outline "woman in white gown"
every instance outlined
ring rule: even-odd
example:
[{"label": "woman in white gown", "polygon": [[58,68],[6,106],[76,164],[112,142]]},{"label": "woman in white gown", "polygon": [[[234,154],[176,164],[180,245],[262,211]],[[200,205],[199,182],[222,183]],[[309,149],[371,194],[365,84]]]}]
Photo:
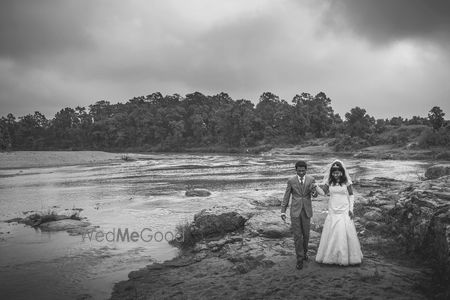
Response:
[{"label": "woman in white gown", "polygon": [[316,261],[320,263],[329,264],[348,265],[361,264],[363,256],[353,220],[353,210],[354,198],[351,179],[343,163],[336,159],[327,169],[323,182],[317,189],[320,194],[324,195],[329,193],[328,212],[323,228],[319,246],[316,257]]}]

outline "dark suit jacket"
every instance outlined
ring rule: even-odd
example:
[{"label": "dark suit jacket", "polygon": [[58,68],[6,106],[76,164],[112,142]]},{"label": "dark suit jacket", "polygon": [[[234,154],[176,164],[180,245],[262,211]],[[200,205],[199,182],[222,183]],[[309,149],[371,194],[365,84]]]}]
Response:
[{"label": "dark suit jacket", "polygon": [[294,217],[299,217],[302,209],[304,208],[307,216],[311,218],[313,214],[312,210],[311,195],[311,188],[315,182],[315,180],[313,177],[306,174],[304,178],[303,186],[301,186],[297,175],[290,178],[287,183],[287,187],[283,198],[281,212],[285,213],[289,204],[289,201],[292,194],[292,199],[291,203],[290,214],[291,218]]}]

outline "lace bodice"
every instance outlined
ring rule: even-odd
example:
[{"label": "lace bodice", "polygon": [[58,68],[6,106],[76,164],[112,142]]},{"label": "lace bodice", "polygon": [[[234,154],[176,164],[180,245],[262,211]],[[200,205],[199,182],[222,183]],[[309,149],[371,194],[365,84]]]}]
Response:
[{"label": "lace bodice", "polygon": [[329,187],[330,198],[329,200],[328,207],[329,213],[341,214],[342,213],[348,213],[349,207],[348,193],[347,186],[345,185],[339,186],[341,185],[333,185]]}]

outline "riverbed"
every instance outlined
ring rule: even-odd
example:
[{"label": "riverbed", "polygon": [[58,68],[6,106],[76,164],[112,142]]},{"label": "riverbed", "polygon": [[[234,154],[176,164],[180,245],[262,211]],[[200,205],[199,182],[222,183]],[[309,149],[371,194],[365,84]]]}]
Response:
[{"label": "riverbed", "polygon": [[[216,206],[241,206],[269,195],[280,198],[284,192],[286,179],[294,174],[294,163],[301,158],[309,162],[308,173],[320,179],[326,166],[333,158],[310,155],[299,156],[274,151],[257,155],[183,154],[116,154],[129,160],[111,159],[100,161],[79,161],[67,159],[70,163],[58,164],[59,157],[55,156],[55,162],[42,165],[36,163],[31,166],[24,163],[10,164],[0,168],[0,221],[24,216],[24,212],[49,210],[63,212],[73,209],[81,209],[81,217],[84,217],[106,235],[101,238],[85,236],[72,236],[65,232],[43,232],[21,224],[0,222],[0,289],[5,299],[69,299],[82,298],[105,299],[109,297],[114,282],[126,279],[129,272],[149,264],[170,259],[177,255],[177,249],[168,244],[177,224],[192,220],[194,214],[205,208]],[[383,177],[416,182],[430,164],[423,161],[404,161],[360,159],[344,159],[353,180]],[[212,194],[208,197],[185,197],[185,191],[190,188],[208,189]],[[137,232],[139,236],[135,239],[117,239],[117,232],[126,232]],[[33,154],[33,162],[39,161],[39,155],[51,157],[51,152]],[[77,153],[67,152],[67,156]]]}]

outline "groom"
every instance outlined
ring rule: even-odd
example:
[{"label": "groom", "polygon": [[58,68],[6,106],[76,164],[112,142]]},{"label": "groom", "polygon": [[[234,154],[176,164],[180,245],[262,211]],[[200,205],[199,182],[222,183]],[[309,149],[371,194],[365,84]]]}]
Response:
[{"label": "groom", "polygon": [[303,261],[308,259],[307,255],[310,229],[310,220],[313,214],[312,209],[311,196],[317,197],[316,185],[313,177],[306,175],[307,169],[307,165],[305,161],[299,161],[295,164],[295,168],[297,175],[292,177],[288,180],[285,194],[282,202],[281,215],[282,220],[286,222],[286,211],[292,194],[291,209],[290,207],[291,228],[293,232],[297,260],[296,269],[303,269]]}]

